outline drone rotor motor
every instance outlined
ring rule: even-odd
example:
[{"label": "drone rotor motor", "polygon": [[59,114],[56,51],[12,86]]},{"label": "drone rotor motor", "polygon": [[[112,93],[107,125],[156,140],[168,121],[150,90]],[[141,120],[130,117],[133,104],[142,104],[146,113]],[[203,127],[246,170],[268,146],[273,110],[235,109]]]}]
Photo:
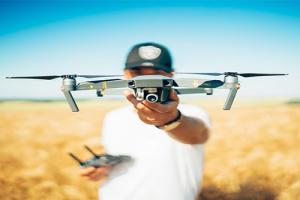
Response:
[{"label": "drone rotor motor", "polygon": [[224,78],[224,82],[227,83],[238,83],[238,77],[235,75],[236,76],[232,75],[226,75]]},{"label": "drone rotor motor", "polygon": [[72,91],[76,89],[76,82],[75,78],[71,78],[67,77],[68,78],[64,78],[63,81],[63,87],[65,90]]}]

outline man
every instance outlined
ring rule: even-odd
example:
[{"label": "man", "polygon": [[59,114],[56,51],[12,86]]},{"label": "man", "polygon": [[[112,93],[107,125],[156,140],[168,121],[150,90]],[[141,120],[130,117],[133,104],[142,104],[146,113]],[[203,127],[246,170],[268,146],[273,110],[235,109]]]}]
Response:
[{"label": "man", "polygon": [[[103,124],[102,139],[103,144],[107,153],[114,155],[130,155],[134,161],[129,165],[110,167],[96,168],[90,167],[82,170],[82,175],[91,180],[97,181],[106,177],[106,180],[99,190],[99,199],[104,200],[194,200],[199,192],[200,184],[202,176],[203,148],[203,143],[209,138],[209,130],[210,124],[208,116],[203,110],[197,107],[189,105],[179,105],[179,99],[176,92],[172,91],[169,98],[170,100],[167,104],[153,103],[145,100],[141,101],[137,100],[132,92],[126,91],[125,96],[132,105],[127,107],[117,109],[107,114]],[[171,77],[175,74],[172,65],[172,60],[168,49],[159,44],[153,43],[142,43],[134,46],[129,53],[126,62],[126,66],[124,70],[124,77],[128,79],[142,75],[160,75]]]}]

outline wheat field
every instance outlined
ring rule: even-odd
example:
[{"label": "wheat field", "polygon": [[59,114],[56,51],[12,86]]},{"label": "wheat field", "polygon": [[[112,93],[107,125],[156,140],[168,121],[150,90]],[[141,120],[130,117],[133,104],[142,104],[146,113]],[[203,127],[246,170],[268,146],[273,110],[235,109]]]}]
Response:
[{"label": "wheat field", "polygon": [[[205,169],[202,190],[198,200],[273,200],[300,200],[300,104],[286,104],[282,101],[272,99],[268,101],[237,101],[231,111],[223,111],[220,101],[204,101],[200,103],[192,102],[197,105],[202,105],[210,113],[213,124],[210,138],[206,145],[205,156]],[[112,109],[124,105],[125,101],[104,100],[103,102],[80,102],[80,112],[76,113],[71,112],[65,102],[44,103],[20,102],[0,102],[0,199],[29,199],[33,200],[42,199],[56,200],[97,199],[97,189],[100,183],[87,181],[79,176],[79,167],[67,154],[71,151],[83,159],[87,158],[91,155],[83,149],[83,145],[88,145],[98,152],[103,152],[100,142],[101,124],[105,113]]]}]

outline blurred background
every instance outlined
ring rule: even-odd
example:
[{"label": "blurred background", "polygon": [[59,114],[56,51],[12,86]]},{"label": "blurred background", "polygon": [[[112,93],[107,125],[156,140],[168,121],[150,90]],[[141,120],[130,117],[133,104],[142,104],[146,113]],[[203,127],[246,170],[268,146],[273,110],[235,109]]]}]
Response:
[{"label": "blurred background", "polygon": [[206,146],[206,163],[201,199],[297,199],[300,195],[300,161],[299,157],[300,127],[299,87],[300,73],[300,2],[295,0],[247,0],[241,1],[229,0],[183,1],[153,0],[135,1],[115,0],[111,1],[55,0],[46,1],[2,0],[0,4],[0,143],[0,199],[96,199],[98,183],[91,183],[78,176],[79,168],[67,155],[70,150],[83,158],[88,158],[89,154],[83,150],[83,145],[89,145],[99,152],[103,152],[100,141],[102,120],[105,113],[117,107],[127,104],[123,97],[98,99],[93,91],[73,92],[82,111],[72,114],[60,91],[61,80],[44,81],[38,80],[16,80],[4,79],[8,76],[52,75],[69,74],[121,74],[129,47],[137,43],[150,41],[163,44],[169,48],[173,56],[175,70],[187,72],[223,72],[227,71],[273,73],[288,73],[288,76],[272,77],[240,78],[241,87],[231,111],[223,111],[222,107],[226,96],[226,91],[217,91],[215,96],[190,95],[182,97],[182,101],[202,106],[210,113],[213,124],[212,136]]}]

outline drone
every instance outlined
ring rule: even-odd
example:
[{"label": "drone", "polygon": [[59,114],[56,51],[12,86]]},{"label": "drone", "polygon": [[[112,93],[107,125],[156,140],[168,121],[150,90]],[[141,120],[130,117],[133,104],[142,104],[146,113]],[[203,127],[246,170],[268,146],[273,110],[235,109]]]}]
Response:
[{"label": "drone", "polygon": [[85,145],[84,147],[94,156],[90,159],[83,161],[73,154],[71,153],[68,154],[82,167],[90,167],[90,166],[98,168],[98,167],[113,166],[126,162],[128,162],[132,161],[132,158],[130,156],[124,155],[120,155],[116,156],[108,154],[97,154],[92,151],[89,147]]},{"label": "drone", "polygon": [[[11,79],[33,79],[50,80],[58,78],[63,78],[61,89],[72,111],[77,112],[79,111],[78,107],[72,95],[71,91],[92,90],[96,90],[97,97],[101,97],[105,95],[121,95],[125,89],[132,89],[137,100],[146,100],[150,102],[158,102],[163,104],[169,102],[169,95],[172,89],[179,95],[188,94],[197,94],[202,93],[208,95],[212,95],[214,89],[225,89],[230,90],[228,94],[223,107],[224,110],[230,110],[237,92],[240,87],[240,84],[238,80],[238,76],[246,78],[250,77],[267,76],[276,76],[289,75],[287,74],[253,73],[226,72],[224,73],[200,73],[178,72],[175,74],[195,75],[224,76],[223,81],[219,80],[215,80],[198,78],[172,78],[160,75],[142,75],[126,80],[121,78],[122,75],[79,75],[73,74],[65,75],[43,76],[27,76],[5,77]],[[106,78],[102,80],[93,80],[76,83],[76,77],[87,78]]]}]

